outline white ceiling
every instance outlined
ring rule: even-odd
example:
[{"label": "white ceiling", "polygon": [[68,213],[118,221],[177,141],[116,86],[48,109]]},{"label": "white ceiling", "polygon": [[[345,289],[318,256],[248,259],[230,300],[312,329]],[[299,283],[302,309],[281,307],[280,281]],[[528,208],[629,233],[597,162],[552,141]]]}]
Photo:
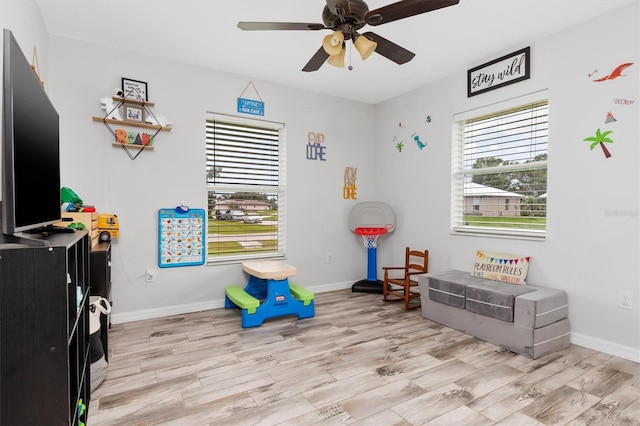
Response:
[{"label": "white ceiling", "polygon": [[[354,49],[351,59],[353,70],[334,67],[326,63],[316,72],[301,72],[302,68],[321,45],[322,39],[329,31],[242,31],[236,27],[238,21],[312,22],[322,23],[321,14],[326,0],[155,0],[151,1],[113,0],[37,0],[50,35],[65,37],[245,76],[249,79],[267,81],[358,101],[375,104],[447,75],[470,68],[532,44],[535,40],[637,0],[463,0],[457,5],[375,27],[366,26],[359,32],[372,31],[415,53],[416,57],[406,64],[398,65],[377,54],[363,62]],[[395,0],[366,0],[370,10],[389,4]],[[594,31],[610,31],[605,28],[594,28]]]}]

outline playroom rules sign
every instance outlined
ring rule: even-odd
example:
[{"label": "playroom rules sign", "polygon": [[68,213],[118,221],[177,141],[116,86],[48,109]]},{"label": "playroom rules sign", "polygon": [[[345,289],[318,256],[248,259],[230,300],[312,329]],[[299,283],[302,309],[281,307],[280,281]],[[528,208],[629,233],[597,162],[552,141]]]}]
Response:
[{"label": "playroom rules sign", "polygon": [[504,56],[469,70],[468,71],[468,97],[473,96],[530,78],[530,46],[515,52]]}]

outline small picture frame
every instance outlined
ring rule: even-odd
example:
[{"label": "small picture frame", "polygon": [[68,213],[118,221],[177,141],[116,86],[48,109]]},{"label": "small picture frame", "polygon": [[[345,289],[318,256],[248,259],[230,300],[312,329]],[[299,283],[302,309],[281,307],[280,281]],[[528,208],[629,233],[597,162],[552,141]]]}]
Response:
[{"label": "small picture frame", "polygon": [[135,99],[141,101],[148,101],[148,92],[147,83],[142,81],[135,80],[122,77],[122,90],[124,98],[128,98]]},{"label": "small picture frame", "polygon": [[124,116],[125,120],[129,121],[138,122],[143,122],[144,118],[144,109],[140,106],[128,104],[124,104]]}]

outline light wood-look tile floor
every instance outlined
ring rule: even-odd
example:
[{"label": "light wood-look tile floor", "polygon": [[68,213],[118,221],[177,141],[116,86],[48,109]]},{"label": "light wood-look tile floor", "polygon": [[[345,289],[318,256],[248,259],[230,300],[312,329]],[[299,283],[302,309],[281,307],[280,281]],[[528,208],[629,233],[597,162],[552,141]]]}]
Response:
[{"label": "light wood-look tile floor", "polygon": [[295,315],[267,320],[261,327],[246,329],[241,328],[239,310],[223,309],[115,325],[110,329],[108,378],[93,393],[89,411],[88,426],[111,425],[169,425],[192,426],[215,425],[308,425],[312,424],[405,425],[640,425],[640,364],[574,345],[566,350],[533,361],[423,318],[419,310],[405,312],[401,304],[383,302],[380,295],[342,291],[315,294],[316,317],[297,321]]}]

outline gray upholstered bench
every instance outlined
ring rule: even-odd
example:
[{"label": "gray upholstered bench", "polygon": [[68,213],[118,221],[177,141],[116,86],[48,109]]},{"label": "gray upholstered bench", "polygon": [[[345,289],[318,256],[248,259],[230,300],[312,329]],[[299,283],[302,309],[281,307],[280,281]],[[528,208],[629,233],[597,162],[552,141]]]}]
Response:
[{"label": "gray upholstered bench", "polygon": [[424,317],[533,359],[568,347],[570,343],[570,326],[568,318],[568,303],[566,291],[531,285],[519,285],[473,277],[468,272],[458,271],[448,271],[440,273],[428,273],[417,276],[421,293],[422,313]]}]

